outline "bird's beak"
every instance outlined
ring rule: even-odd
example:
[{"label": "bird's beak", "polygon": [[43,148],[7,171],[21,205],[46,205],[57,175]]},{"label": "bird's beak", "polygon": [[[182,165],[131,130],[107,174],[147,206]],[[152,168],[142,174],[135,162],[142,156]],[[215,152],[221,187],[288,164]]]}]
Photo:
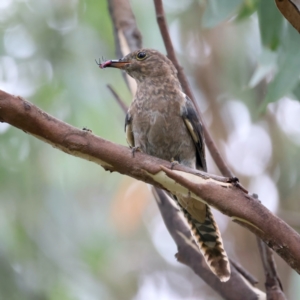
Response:
[{"label": "bird's beak", "polygon": [[122,69],[124,69],[125,66],[129,64],[129,62],[128,61],[116,60],[109,60],[103,63],[99,64],[99,67],[102,69],[109,67],[117,68]]}]

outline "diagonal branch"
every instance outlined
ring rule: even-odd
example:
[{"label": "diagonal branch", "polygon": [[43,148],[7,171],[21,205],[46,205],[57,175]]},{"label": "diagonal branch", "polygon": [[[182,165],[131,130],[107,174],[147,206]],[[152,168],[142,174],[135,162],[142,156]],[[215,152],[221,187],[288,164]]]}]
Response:
[{"label": "diagonal branch", "polygon": [[293,268],[300,274],[300,236],[283,221],[274,215],[256,199],[246,194],[227,177],[217,181],[216,177],[200,171],[187,168],[181,165],[176,165],[172,171],[170,163],[143,153],[137,153],[133,159],[131,149],[113,143],[96,136],[89,132],[77,129],[51,116],[25,100],[0,91],[0,121],[8,123],[67,153],[99,164],[106,170],[118,172],[167,190],[174,194],[186,195],[192,192],[192,196],[216,208],[256,234],[276,252]]},{"label": "diagonal branch", "polygon": [[203,120],[203,118],[194,96],[182,68],[179,63],[177,59],[171,39],[169,33],[166,21],[163,7],[162,0],[154,0],[155,7],[157,20],[160,30],[167,52],[169,58],[173,63],[177,70],[178,74],[178,78],[184,91],[193,102],[197,110],[199,117],[202,121],[205,138],[205,143],[211,154],[215,162],[223,176],[230,177],[235,177],[226,163],[223,159],[214,141]]},{"label": "diagonal branch", "polygon": [[270,300],[286,300],[279,277],[278,277],[275,263],[272,250],[270,248],[266,247],[264,243],[258,237],[257,240],[259,251],[261,256],[266,279],[265,285],[268,297],[267,299]]},{"label": "diagonal branch", "polygon": [[125,115],[127,112],[128,108],[125,103],[121,100],[119,96],[114,89],[109,83],[107,86],[107,87],[111,92],[117,102],[121,108]]}]

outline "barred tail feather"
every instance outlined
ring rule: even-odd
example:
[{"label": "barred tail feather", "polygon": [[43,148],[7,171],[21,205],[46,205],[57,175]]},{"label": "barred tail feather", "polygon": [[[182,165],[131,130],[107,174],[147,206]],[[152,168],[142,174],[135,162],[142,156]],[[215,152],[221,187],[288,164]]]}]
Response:
[{"label": "barred tail feather", "polygon": [[230,266],[228,258],[223,246],[223,244],[220,232],[209,207],[206,204],[206,214],[205,221],[202,223],[193,218],[189,212],[181,206],[185,217],[190,227],[192,235],[212,272],[221,280],[219,281],[225,282],[229,280],[231,271],[230,270]]}]

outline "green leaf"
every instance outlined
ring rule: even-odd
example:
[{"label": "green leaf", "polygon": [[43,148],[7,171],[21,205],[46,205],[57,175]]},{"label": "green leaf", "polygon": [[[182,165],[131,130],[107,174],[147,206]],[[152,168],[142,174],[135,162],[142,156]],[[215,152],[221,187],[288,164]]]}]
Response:
[{"label": "green leaf", "polygon": [[238,13],[237,20],[239,21],[247,18],[257,11],[259,0],[246,0],[240,8]]},{"label": "green leaf", "polygon": [[208,1],[207,2],[207,7],[205,11],[203,16],[202,23],[203,27],[210,28],[217,26],[220,23],[231,17],[237,10],[239,7],[243,2],[243,0],[210,0]]},{"label": "green leaf", "polygon": [[276,50],[280,44],[280,40],[283,24],[284,19],[278,10],[275,4],[274,0],[260,0],[258,7],[258,13],[259,25],[261,34],[262,44],[272,50]]},{"label": "green leaf", "polygon": [[284,96],[293,91],[299,81],[300,71],[300,59],[299,55],[300,47],[300,37],[297,31],[289,24],[287,24],[286,31],[283,37],[282,42],[282,46],[278,54],[278,70],[272,82],[269,84],[266,96],[260,108],[260,111],[264,110],[268,103],[277,101]]},{"label": "green leaf", "polygon": [[300,101],[300,83],[298,80],[298,83],[294,89],[293,91],[293,95],[295,96],[298,101]]},{"label": "green leaf", "polygon": [[255,87],[258,83],[268,75],[273,73],[276,69],[277,65],[277,52],[274,52],[268,49],[269,48],[264,48],[261,54],[258,58],[258,64],[251,78],[249,83],[249,87],[251,88]]}]

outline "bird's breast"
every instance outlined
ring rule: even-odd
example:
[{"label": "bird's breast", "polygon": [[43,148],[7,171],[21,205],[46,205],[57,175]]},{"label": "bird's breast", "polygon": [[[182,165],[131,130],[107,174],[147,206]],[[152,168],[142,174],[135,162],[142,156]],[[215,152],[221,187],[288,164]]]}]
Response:
[{"label": "bird's breast", "polygon": [[150,155],[158,157],[169,161],[176,160],[192,167],[193,167],[195,159],[195,147],[181,116],[180,109],[181,106],[179,101],[152,101],[146,103],[140,102],[135,104],[135,109],[133,109],[132,123],[132,127],[135,143],[141,147],[142,151]]}]

